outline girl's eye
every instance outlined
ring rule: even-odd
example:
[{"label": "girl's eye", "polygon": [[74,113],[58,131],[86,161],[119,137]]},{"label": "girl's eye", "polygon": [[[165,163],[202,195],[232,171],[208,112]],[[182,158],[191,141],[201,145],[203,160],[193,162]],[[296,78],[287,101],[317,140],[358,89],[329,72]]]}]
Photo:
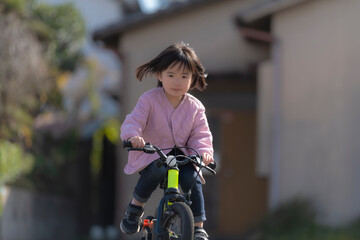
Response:
[{"label": "girl's eye", "polygon": [[173,77],[173,75],[171,74],[169,74],[168,77]]}]

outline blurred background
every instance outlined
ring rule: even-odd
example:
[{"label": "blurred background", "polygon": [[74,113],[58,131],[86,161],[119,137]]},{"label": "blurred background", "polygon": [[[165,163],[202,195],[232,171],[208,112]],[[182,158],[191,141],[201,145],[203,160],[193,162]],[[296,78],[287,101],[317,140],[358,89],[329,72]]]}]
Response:
[{"label": "blurred background", "polygon": [[[142,93],[156,86],[157,80],[150,77],[139,83],[133,73],[139,65],[151,59],[171,43],[183,41],[193,47],[208,72],[208,88],[202,92],[196,91],[190,92],[204,103],[214,140],[215,156],[218,166],[216,176],[207,175],[204,189],[207,219],[204,226],[213,240],[256,240],[279,239],[345,240],[360,239],[360,194],[357,187],[360,180],[360,109],[358,105],[360,99],[360,31],[357,25],[360,20],[360,0],[86,0],[0,0],[0,240],[42,240],[141,239],[141,233],[130,236],[122,235],[118,227],[139,176],[123,174],[123,168],[127,160],[127,153],[121,147],[119,133],[122,120],[133,108]],[[145,215],[153,215],[162,191],[156,191],[146,207]]]}]

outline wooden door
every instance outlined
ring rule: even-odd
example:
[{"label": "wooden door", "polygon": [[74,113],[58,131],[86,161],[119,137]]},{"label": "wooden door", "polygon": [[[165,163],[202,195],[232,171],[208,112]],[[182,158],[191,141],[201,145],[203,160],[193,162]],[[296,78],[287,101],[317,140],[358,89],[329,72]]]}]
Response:
[{"label": "wooden door", "polygon": [[257,223],[265,213],[267,209],[267,180],[256,176],[255,164],[256,142],[256,115],[255,110],[240,110],[227,113],[222,122],[221,139],[221,168],[217,177],[219,182],[218,211],[218,219],[219,233],[226,235],[237,235],[242,233]]}]

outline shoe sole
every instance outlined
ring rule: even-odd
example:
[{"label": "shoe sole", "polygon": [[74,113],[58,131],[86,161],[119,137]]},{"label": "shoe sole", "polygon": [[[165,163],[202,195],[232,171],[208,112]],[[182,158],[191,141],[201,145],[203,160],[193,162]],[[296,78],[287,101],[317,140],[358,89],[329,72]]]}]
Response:
[{"label": "shoe sole", "polygon": [[126,229],[124,225],[123,226],[123,221],[121,221],[120,226],[120,230],[125,234],[130,234],[128,235],[134,234],[140,231],[140,226],[138,226],[138,228],[136,232],[134,232],[126,231]]}]

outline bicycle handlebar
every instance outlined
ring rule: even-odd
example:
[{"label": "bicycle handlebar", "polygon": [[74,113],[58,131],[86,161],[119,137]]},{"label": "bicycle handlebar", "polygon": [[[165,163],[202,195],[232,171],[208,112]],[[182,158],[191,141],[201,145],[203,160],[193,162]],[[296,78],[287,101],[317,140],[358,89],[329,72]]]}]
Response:
[{"label": "bicycle handlebar", "polygon": [[[124,139],[123,144],[123,148],[127,148],[128,151],[142,151],[149,154],[154,154],[156,151],[160,157],[160,160],[166,162],[167,158],[166,154],[163,153],[161,149],[156,146],[149,144],[151,143],[146,143],[144,147],[142,148],[135,148],[133,147],[131,142],[129,141],[125,141]],[[180,155],[176,156],[178,157],[180,156],[185,158],[186,159],[181,161],[177,159],[177,163],[180,165],[184,164],[190,161],[196,165],[201,168],[205,168],[206,169],[215,175],[216,173],[215,171],[216,165],[215,161],[206,166],[202,161],[202,157],[197,154],[197,155],[188,156]]]}]

